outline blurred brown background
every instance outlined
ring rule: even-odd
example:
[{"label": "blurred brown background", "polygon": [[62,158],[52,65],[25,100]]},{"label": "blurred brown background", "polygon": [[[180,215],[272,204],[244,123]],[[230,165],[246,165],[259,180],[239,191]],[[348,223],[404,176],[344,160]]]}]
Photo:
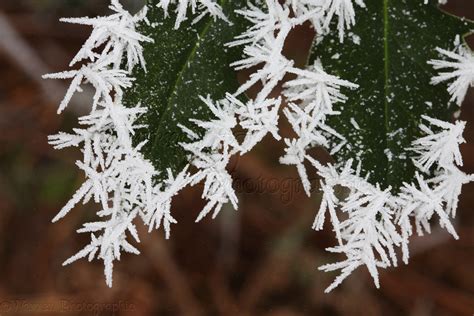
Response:
[{"label": "blurred brown background", "polygon": [[[335,276],[318,271],[316,266],[336,260],[323,250],[334,242],[331,231],[313,232],[310,227],[319,205],[317,189],[311,199],[305,197],[295,170],[277,164],[283,146],[268,139],[250,154],[236,161],[232,171],[240,197],[240,211],[224,209],[216,220],[207,219],[198,224],[193,223],[202,205],[199,189],[188,189],[175,200],[173,213],[180,223],[174,226],[171,239],[165,242],[162,232],[141,232],[140,256],[126,255],[115,267],[113,289],[105,287],[102,263],[82,261],[64,268],[60,263],[85,245],[89,237],[75,234],[82,223],[94,218],[94,205],[79,206],[58,224],[49,222],[83,180],[73,162],[80,156],[76,150],[55,151],[47,143],[47,135],[75,127],[77,117],[89,104],[90,93],[86,90],[62,116],[56,115],[56,107],[66,88],[66,82],[41,81],[41,74],[67,69],[68,62],[88,35],[89,28],[58,23],[58,17],[107,14],[107,0],[0,0],[0,315],[33,315],[37,314],[86,315],[343,315],[474,315],[474,184],[464,186],[456,224],[461,240],[455,241],[444,232],[435,230],[432,236],[411,242],[412,257],[409,265],[381,272],[381,290],[376,290],[367,272],[362,268],[331,294],[324,294],[323,290]],[[465,137],[468,143],[462,146],[466,172],[474,172],[474,90],[463,105],[462,119],[468,121]],[[312,33],[302,29],[295,33],[288,54],[300,59]],[[449,11],[474,19],[474,0],[450,0]],[[143,1],[125,1],[131,10],[139,9]]]}]

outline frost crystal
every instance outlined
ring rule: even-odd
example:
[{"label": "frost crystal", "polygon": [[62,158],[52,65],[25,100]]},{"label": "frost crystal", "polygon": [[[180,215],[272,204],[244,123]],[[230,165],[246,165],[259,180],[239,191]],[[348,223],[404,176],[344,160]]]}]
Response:
[{"label": "frost crystal", "polygon": [[[197,222],[213,210],[213,218],[218,214],[225,203],[230,202],[236,210],[238,201],[232,185],[232,179],[226,168],[232,155],[249,151],[268,133],[279,139],[276,128],[278,119],[278,111],[281,99],[267,99],[258,104],[251,100],[244,104],[231,94],[227,94],[226,98],[215,103],[208,99],[201,98],[210,108],[216,119],[207,122],[191,120],[198,126],[206,130],[204,136],[200,138],[184,126],[180,127],[189,134],[190,139],[199,139],[193,142],[181,144],[191,155],[191,162],[198,170],[192,177],[191,184],[195,185],[204,180],[204,188],[202,197],[209,202],[198,215]],[[247,132],[243,143],[239,144],[232,131],[239,123]]]},{"label": "frost crystal", "polygon": [[[208,122],[194,120],[194,123],[206,130],[204,137],[200,140],[190,143],[185,143],[181,145],[192,154],[191,160],[191,164],[198,168],[198,172],[192,176],[191,184],[194,185],[204,180],[204,188],[202,197],[209,202],[200,213],[195,221],[199,221],[213,210],[213,218],[219,213],[223,205],[230,201],[235,209],[237,209],[237,198],[232,187],[232,178],[225,168],[230,160],[231,155],[238,151],[240,147],[231,130],[237,125],[232,97],[228,96],[228,98],[214,104],[209,98],[205,99],[201,98],[209,107],[217,118],[215,120]],[[191,133],[190,138],[194,138]],[[187,131],[185,127],[182,128]]]},{"label": "frost crystal", "polygon": [[432,84],[438,84],[442,82],[450,82],[448,90],[452,97],[451,101],[455,101],[459,106],[462,103],[469,87],[474,86],[474,56],[468,48],[464,46],[459,46],[457,51],[449,51],[439,48],[436,50],[446,59],[438,60],[432,60],[428,62],[436,69],[442,70],[437,77],[432,78]]},{"label": "frost crystal", "polygon": [[465,141],[462,135],[465,127],[465,122],[461,121],[458,121],[454,124],[434,119],[426,116],[421,117],[434,127],[442,130],[437,133],[424,124],[420,125],[420,129],[427,135],[413,142],[413,150],[419,155],[414,159],[416,165],[426,173],[434,164],[442,168],[451,168],[454,161],[458,166],[462,166],[462,158],[459,149],[459,145],[465,142]]},{"label": "frost crystal", "polygon": [[[409,259],[408,239],[413,233],[413,222],[418,236],[431,231],[431,223],[433,216],[437,215],[441,227],[445,228],[455,239],[459,238],[450,219],[455,216],[462,185],[474,181],[474,176],[465,174],[457,166],[463,165],[459,153],[459,144],[463,142],[462,135],[465,123],[459,122],[452,124],[427,117],[423,117],[433,128],[421,124],[421,128],[427,135],[413,142],[414,159],[421,171],[429,178],[427,179],[417,172],[415,183],[405,183],[398,195],[392,195],[390,187],[384,190],[377,185],[373,185],[360,176],[360,168],[352,169],[353,162],[349,161],[340,168],[332,165],[324,166],[310,157],[306,157],[317,170],[321,178],[322,203],[313,225],[314,229],[321,231],[328,213],[339,245],[326,249],[331,252],[346,254],[346,260],[320,267],[324,271],[342,270],[340,274],[326,290],[328,292],[335,288],[353,271],[360,266],[365,265],[374,280],[375,285],[379,288],[378,269],[397,265],[395,247],[401,247],[405,264]],[[342,187],[349,191],[342,198],[336,194],[336,187]],[[435,133],[432,128],[440,130]]]},{"label": "frost crystal", "polygon": [[[427,135],[413,142],[413,150],[416,154],[414,160],[419,169],[429,177],[426,181],[420,173],[416,175],[417,184],[405,184],[400,194],[401,210],[399,216],[399,221],[403,234],[407,237],[412,234],[412,228],[408,217],[414,217],[417,234],[422,235],[424,231],[430,232],[430,221],[433,215],[437,215],[441,226],[457,239],[458,236],[449,218],[455,216],[462,185],[468,183],[474,179],[472,175],[468,175],[457,168],[462,165],[462,161],[458,146],[464,142],[462,135],[466,122],[458,122],[452,124],[427,117],[423,117],[433,128],[421,124],[421,129]],[[434,127],[438,132],[432,132]]]},{"label": "frost crystal", "polygon": [[365,7],[364,1],[360,0],[325,0],[323,6],[325,12],[325,16],[324,23],[323,27],[327,30],[329,29],[329,26],[334,16],[338,16],[338,29],[340,40],[342,41],[344,37],[346,29],[350,29],[355,23],[355,18],[354,3],[361,7]]},{"label": "frost crystal", "polygon": [[199,15],[195,18],[194,17],[193,23],[196,23],[208,14],[215,18],[220,18],[227,21],[227,19],[217,1],[211,0],[160,0],[157,5],[157,6],[165,11],[165,14],[168,14],[170,4],[176,5],[176,10],[177,17],[175,23],[175,29],[178,29],[181,23],[186,20],[187,12],[190,6],[193,15],[199,11]]},{"label": "frost crystal", "polygon": [[[90,114],[80,118],[79,122],[82,128],[75,128],[73,134],[61,133],[49,137],[49,141],[55,148],[80,147],[84,158],[75,164],[84,172],[86,180],[53,220],[54,223],[65,216],[77,203],[93,201],[101,208],[96,212],[101,221],[84,224],[78,233],[91,233],[91,243],[64,262],[64,266],[86,256],[90,260],[97,258],[103,260],[107,286],[112,286],[113,261],[120,260],[122,251],[136,254],[140,252],[131,244],[130,235],[135,242],[140,242],[134,222],[139,216],[150,229],[163,225],[168,238],[170,231],[170,224],[177,222],[170,214],[171,200],[174,195],[190,182],[186,169],[175,178],[169,172],[168,179],[162,184],[155,184],[154,179],[158,174],[151,163],[143,157],[140,151],[144,143],[133,146],[132,137],[136,130],[145,127],[136,124],[137,118],[147,110],[139,104],[132,108],[125,108],[122,103],[123,89],[129,88],[134,80],[129,76],[132,69],[138,64],[145,67],[141,44],[152,40],[136,32],[136,23],[145,19],[146,8],[135,16],[130,15],[117,1],[113,0],[110,8],[117,13],[107,17],[62,19],[67,22],[93,26],[91,35],[71,63],[71,67],[79,62],[85,63],[80,69],[53,74],[45,75],[44,78],[65,79],[73,80],[57,112],[64,111],[76,90],[81,92],[81,84],[90,83],[96,91]],[[125,60],[127,69],[119,69]]]},{"label": "frost crystal", "polygon": [[[396,200],[390,193],[390,188],[383,190],[371,184],[366,179],[359,177],[359,171],[352,168],[352,160],[348,161],[340,171],[332,165],[323,166],[310,157],[306,157],[317,170],[321,178],[321,189],[323,193],[322,203],[312,228],[318,230],[322,229],[326,213],[328,213],[338,240],[338,245],[327,249],[330,252],[345,254],[346,259],[338,263],[321,266],[319,270],[328,271],[341,270],[341,273],[326,290],[327,293],[336,287],[359,266],[365,265],[374,280],[375,285],[379,288],[378,268],[384,268],[398,265],[394,247],[400,246],[403,240],[394,223],[393,219],[397,211]],[[349,190],[346,199],[337,199],[335,191],[337,185]]]},{"label": "frost crystal", "polygon": [[[293,69],[292,72],[297,75],[296,79],[289,81],[285,84],[284,94],[289,102],[289,106],[283,111],[295,132],[298,138],[293,140],[285,139],[285,143],[289,146],[285,149],[286,155],[280,158],[280,162],[284,164],[296,166],[304,188],[306,193],[310,195],[310,185],[303,162],[304,162],[307,150],[313,147],[320,146],[329,149],[334,153],[345,144],[345,138],[326,124],[326,119],[332,115],[338,115],[339,113],[333,110],[333,105],[339,102],[345,102],[346,98],[340,91],[341,87],[356,89],[357,85],[328,74],[323,69],[319,62],[317,62],[305,70]],[[331,149],[329,137],[338,139],[340,144]]]}]

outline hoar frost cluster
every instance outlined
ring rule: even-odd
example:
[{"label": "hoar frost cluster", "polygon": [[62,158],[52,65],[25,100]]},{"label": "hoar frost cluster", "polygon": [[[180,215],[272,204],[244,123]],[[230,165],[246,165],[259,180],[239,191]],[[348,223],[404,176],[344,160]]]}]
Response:
[{"label": "hoar frost cluster", "polygon": [[[96,88],[91,113],[79,119],[82,128],[75,129],[73,134],[62,133],[50,137],[50,142],[57,148],[80,146],[84,156],[77,164],[87,179],[53,221],[63,218],[77,203],[93,200],[101,207],[97,214],[103,221],[85,224],[79,231],[91,233],[91,243],[64,263],[68,263],[84,257],[104,260],[107,284],[111,287],[113,262],[120,259],[121,251],[139,253],[128,239],[139,240],[134,221],[138,216],[151,230],[163,225],[168,238],[171,224],[176,222],[170,213],[171,199],[185,186],[204,182],[203,197],[208,202],[197,217],[197,222],[210,213],[215,217],[227,202],[237,209],[238,200],[232,185],[232,179],[226,168],[233,155],[241,155],[249,151],[268,134],[279,140],[278,123],[282,99],[269,96],[288,73],[296,78],[285,83],[283,94],[289,105],[282,111],[297,135],[294,139],[283,139],[287,147],[279,162],[296,167],[306,193],[310,194],[311,187],[304,164],[307,160],[318,172],[323,199],[313,225],[314,230],[322,230],[327,216],[335,232],[337,244],[326,250],[346,256],[343,261],[319,267],[324,271],[341,271],[339,275],[326,290],[331,291],[360,266],[366,266],[377,287],[379,286],[378,269],[397,265],[397,249],[401,248],[404,262],[409,261],[408,240],[415,231],[420,236],[429,230],[434,216],[444,228],[457,239],[457,235],[451,220],[455,216],[462,185],[474,179],[461,171],[462,161],[459,150],[465,123],[458,121],[453,124],[426,117],[420,127],[425,136],[414,141],[410,150],[418,170],[415,183],[405,183],[397,196],[390,189],[371,184],[360,172],[360,162],[350,161],[324,166],[307,154],[308,149],[321,145],[333,154],[346,144],[345,138],[326,124],[328,117],[340,114],[332,107],[347,100],[340,88],[357,89],[357,85],[327,73],[319,60],[305,69],[296,68],[293,62],[283,55],[283,46],[291,30],[308,21],[321,36],[332,31],[337,31],[341,42],[356,22],[355,6],[365,7],[363,0],[290,0],[283,3],[276,0],[265,0],[264,5],[251,5],[237,11],[253,25],[227,45],[243,47],[244,57],[231,65],[237,70],[259,67],[237,91],[230,91],[223,100],[212,100],[208,97],[200,97],[216,117],[209,121],[192,120],[189,124],[194,124],[206,130],[202,138],[186,126],[181,126],[191,141],[181,144],[189,153],[190,163],[197,171],[190,174],[187,167],[175,177],[168,171],[168,180],[158,184],[152,180],[158,173],[139,151],[143,144],[133,147],[132,137],[136,129],[144,128],[135,122],[146,109],[138,105],[133,108],[125,108],[121,101],[123,90],[134,84],[129,72],[137,65],[145,67],[141,43],[152,40],[136,32],[137,22],[146,21],[146,9],[132,17],[116,0],[112,0],[111,9],[116,12],[109,17],[69,19],[63,21],[93,26],[92,34],[70,64],[83,63],[79,69],[44,76],[48,78],[73,79],[59,110],[64,110],[73,95],[86,82]],[[474,84],[474,58],[471,51],[460,44],[455,51],[437,50],[443,59],[428,62],[441,72],[431,80],[433,84],[448,82],[453,100],[461,104],[468,88]],[[160,0],[157,5],[168,13],[171,7],[176,13],[175,29],[192,13],[194,23],[206,15],[227,20],[220,5],[215,0]],[[263,85],[256,97],[244,103],[238,97],[255,84]],[[240,144],[232,131],[239,125],[247,133]],[[335,187],[344,187],[348,193],[346,198],[337,197]],[[329,30],[334,19],[337,30]]]},{"label": "hoar frost cluster", "polygon": [[[71,62],[70,67],[82,62],[82,66],[77,70],[45,75],[45,78],[64,79],[72,79],[71,84],[59,108],[58,113],[65,109],[74,93],[81,90],[81,85],[88,84],[94,86],[95,92],[90,114],[79,119],[80,128],[76,128],[71,134],[61,133],[49,137],[49,141],[55,148],[80,147],[84,158],[75,164],[84,172],[86,180],[69,201],[53,220],[54,222],[62,218],[78,203],[93,200],[99,207],[97,214],[100,221],[84,224],[78,233],[91,233],[91,243],[63,263],[66,265],[85,256],[90,260],[98,258],[104,261],[104,271],[108,285],[112,287],[112,276],[113,262],[120,259],[122,251],[139,254],[138,250],[130,243],[131,239],[136,242],[140,242],[135,225],[138,217],[151,229],[163,225],[168,237],[170,229],[170,224],[176,222],[170,214],[171,198],[190,181],[185,170],[175,177],[170,174],[164,183],[154,183],[157,172],[151,163],[144,158],[140,151],[143,143],[133,147],[132,137],[136,130],[144,127],[136,124],[137,119],[146,109],[139,104],[133,108],[127,108],[122,103],[123,89],[130,87],[133,81],[130,75],[132,69],[138,65],[145,67],[141,43],[152,40],[136,32],[136,24],[146,18],[146,8],[133,17],[117,1],[113,0],[110,7],[115,13],[109,16],[96,18],[64,19],[65,22],[89,25],[93,28],[92,34]],[[125,69],[121,69],[124,60],[127,61]]]}]

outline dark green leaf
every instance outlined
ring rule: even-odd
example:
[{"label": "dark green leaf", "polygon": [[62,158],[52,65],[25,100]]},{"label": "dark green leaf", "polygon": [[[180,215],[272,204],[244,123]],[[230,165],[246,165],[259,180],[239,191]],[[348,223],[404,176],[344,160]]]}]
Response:
[{"label": "dark green leaf", "polygon": [[[311,61],[319,57],[326,71],[358,84],[360,89],[347,92],[348,102],[335,107],[341,111],[341,115],[332,117],[328,124],[347,138],[349,144],[334,156],[337,161],[344,161],[351,158],[361,158],[363,173],[371,172],[370,181],[385,186],[391,185],[396,191],[402,182],[412,179],[415,170],[407,150],[413,140],[420,136],[419,126],[422,114],[444,120],[450,119],[455,107],[449,104],[449,96],[445,85],[434,86],[429,83],[435,72],[426,62],[431,59],[440,59],[434,48],[454,49],[454,37],[470,32],[469,23],[441,11],[437,6],[437,0],[425,5],[423,0],[365,0],[367,8],[359,8],[356,12],[356,25],[343,43],[339,42],[337,31],[332,35],[325,37],[323,41],[313,48]],[[355,119],[361,130],[356,129],[350,120]]]},{"label": "dark green leaf", "polygon": [[215,20],[207,16],[198,23],[193,25],[191,16],[187,21],[183,22],[178,30],[174,30],[175,14],[165,18],[163,10],[156,7],[157,0],[152,0],[149,5],[150,10],[148,17],[151,25],[142,25],[140,32],[154,39],[154,43],[146,44],[144,48],[144,56],[147,63],[147,73],[140,69],[133,74],[136,79],[134,86],[125,97],[125,103],[133,106],[139,102],[149,110],[143,121],[149,126],[137,136],[137,141],[148,140],[144,152],[147,158],[151,160],[159,172],[169,168],[179,170],[187,163],[186,153],[178,143],[189,141],[177,124],[181,124],[194,129],[189,119],[198,119],[209,120],[212,114],[198,96],[209,96],[214,99],[222,99],[226,92],[234,92],[238,87],[236,74],[229,64],[241,57],[241,48],[230,49],[223,46],[244,30],[247,24],[235,15],[234,10],[242,8],[246,2],[239,0],[219,1],[225,13],[233,25],[221,20]]}]

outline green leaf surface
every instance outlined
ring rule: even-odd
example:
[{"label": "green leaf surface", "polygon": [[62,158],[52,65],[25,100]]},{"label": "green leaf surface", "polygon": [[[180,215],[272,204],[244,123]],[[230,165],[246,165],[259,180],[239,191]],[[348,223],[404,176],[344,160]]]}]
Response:
[{"label": "green leaf surface", "polygon": [[198,97],[208,95],[214,99],[222,99],[226,92],[234,92],[238,87],[236,72],[228,65],[241,57],[241,48],[227,48],[224,44],[229,42],[246,28],[247,23],[235,15],[234,10],[242,8],[246,2],[239,0],[218,1],[232,24],[206,16],[196,24],[192,23],[191,13],[188,11],[188,20],[182,23],[178,30],[174,30],[175,15],[170,12],[170,16],[165,17],[163,10],[156,7],[157,0],[153,0],[148,3],[149,9],[148,18],[150,25],[143,24],[140,28],[141,33],[152,38],[155,42],[144,44],[144,55],[147,65],[147,71],[138,68],[133,75],[136,79],[134,86],[125,96],[124,100],[127,105],[133,106],[139,102],[149,109],[142,121],[149,126],[136,135],[136,142],[144,140],[148,141],[144,149],[145,156],[152,161],[156,168],[162,172],[168,168],[176,171],[182,169],[187,162],[186,153],[178,143],[189,141],[186,135],[177,124],[196,129],[188,119],[210,120],[212,114],[206,105]]},{"label": "green leaf surface", "polygon": [[457,106],[448,103],[450,98],[445,85],[432,86],[429,81],[435,73],[434,69],[426,63],[431,59],[440,59],[434,48],[453,49],[456,35],[465,35],[473,28],[472,24],[450,15],[438,8],[436,0],[426,5],[423,0],[365,0],[366,8],[357,8],[356,13],[356,24],[343,42],[339,41],[337,32],[326,37],[312,49],[310,63],[319,57],[326,72],[358,84],[360,89],[345,92],[349,99],[345,104],[336,105],[336,110],[341,111],[341,115],[331,117],[328,124],[346,137],[348,144],[333,157],[338,161],[345,161],[351,158],[359,158],[362,162],[362,174],[371,173],[369,180],[373,183],[379,183],[384,187],[391,186],[396,191],[403,181],[410,181],[414,174],[415,169],[407,149],[415,138],[420,136],[419,126],[422,114],[449,121]]}]

